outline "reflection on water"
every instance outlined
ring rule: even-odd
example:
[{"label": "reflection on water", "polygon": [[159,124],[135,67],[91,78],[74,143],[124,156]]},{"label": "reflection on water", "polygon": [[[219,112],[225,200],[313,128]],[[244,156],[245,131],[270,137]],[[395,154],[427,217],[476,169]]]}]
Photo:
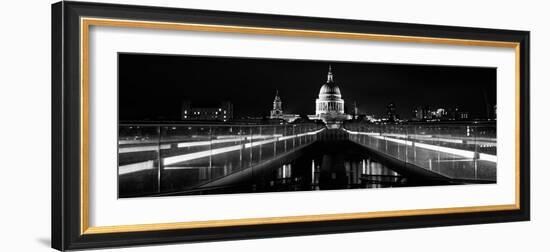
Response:
[{"label": "reflection on water", "polygon": [[284,191],[325,190],[360,188],[374,188],[407,186],[407,178],[394,171],[369,157],[363,156],[339,155],[323,154],[311,157],[303,157],[273,168],[269,171],[259,172],[255,174],[252,182],[255,186],[255,192]]}]

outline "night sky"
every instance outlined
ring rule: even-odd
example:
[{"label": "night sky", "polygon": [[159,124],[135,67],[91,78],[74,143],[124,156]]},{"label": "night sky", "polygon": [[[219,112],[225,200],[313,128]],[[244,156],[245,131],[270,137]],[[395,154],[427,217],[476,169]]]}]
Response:
[{"label": "night sky", "polygon": [[339,86],[345,101],[346,112],[351,113],[355,101],[358,105],[360,113],[380,117],[385,114],[386,106],[390,101],[396,104],[396,111],[402,119],[410,119],[415,106],[429,106],[433,108],[458,106],[461,110],[470,112],[470,118],[487,118],[487,109],[496,104],[496,68],[453,67],[353,62],[340,62],[217,57],[168,55],[131,54],[119,53],[119,119],[127,121],[152,120],[179,120],[182,100],[190,100],[195,107],[206,106],[218,107],[221,101],[231,101],[234,106],[235,119],[244,116],[268,116],[277,88],[282,99],[284,112],[303,115],[315,114],[315,102],[320,88],[327,80],[328,64],[332,65],[335,83]]}]

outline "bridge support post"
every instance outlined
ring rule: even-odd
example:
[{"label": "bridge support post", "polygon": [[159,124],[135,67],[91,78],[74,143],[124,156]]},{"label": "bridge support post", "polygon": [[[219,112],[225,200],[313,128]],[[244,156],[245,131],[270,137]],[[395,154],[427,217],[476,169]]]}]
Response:
[{"label": "bridge support post", "polygon": [[161,170],[162,166],[161,151],[161,126],[158,126],[157,129],[157,192],[161,193]]},{"label": "bridge support post", "polygon": [[209,149],[210,147],[209,164],[207,175],[208,180],[211,180],[212,178],[212,128],[210,125],[209,130],[209,136],[210,142]]},{"label": "bridge support post", "polygon": [[274,129],[273,133],[274,132],[273,134],[275,138],[274,145],[274,158],[277,154],[277,151],[276,146],[277,148],[278,137],[276,137],[276,131],[277,127],[275,126],[274,125]]},{"label": "bridge support post", "polygon": [[[262,144],[260,144],[259,147],[259,159],[257,160],[262,160]],[[259,130],[259,135],[261,139],[262,136],[262,128],[260,125]],[[264,141],[262,140],[264,139],[260,140],[260,141]],[[251,150],[252,152],[252,148],[251,146]]]}]

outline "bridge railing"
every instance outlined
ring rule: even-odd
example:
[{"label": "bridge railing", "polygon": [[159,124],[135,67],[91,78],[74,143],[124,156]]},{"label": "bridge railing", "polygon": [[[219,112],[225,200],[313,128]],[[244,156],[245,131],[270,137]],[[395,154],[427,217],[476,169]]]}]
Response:
[{"label": "bridge railing", "polygon": [[496,181],[497,144],[496,139],[496,125],[444,125],[387,125],[350,123],[345,125],[345,129],[349,134],[350,140],[409,164],[413,164],[424,169],[455,179]]},{"label": "bridge railing", "polygon": [[119,196],[124,197],[176,191],[194,187],[254,166],[278,156],[297,149],[316,140],[317,134],[324,128],[316,124],[276,125],[215,125],[179,124],[153,125],[123,124],[119,126],[118,163],[119,187]]}]

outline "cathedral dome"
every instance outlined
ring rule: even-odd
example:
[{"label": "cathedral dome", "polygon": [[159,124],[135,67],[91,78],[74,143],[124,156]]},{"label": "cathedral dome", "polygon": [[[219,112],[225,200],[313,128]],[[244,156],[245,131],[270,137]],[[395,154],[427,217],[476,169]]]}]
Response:
[{"label": "cathedral dome", "polygon": [[332,68],[329,64],[329,69],[326,83],[322,85],[322,86],[319,92],[319,97],[315,100],[316,114],[309,116],[310,119],[315,120],[322,120],[327,126],[327,128],[334,129],[340,128],[343,121],[351,119],[350,115],[345,114],[344,109],[344,101],[342,98],[341,91],[334,81],[334,77],[332,72]]},{"label": "cathedral dome", "polygon": [[335,84],[332,72],[332,69],[329,65],[329,70],[327,78],[327,82],[321,88],[319,94],[319,98],[323,99],[330,98],[341,98],[341,93],[339,87]]},{"label": "cathedral dome", "polygon": [[326,98],[335,96],[336,97],[341,97],[341,93],[339,87],[337,86],[333,83],[327,83],[322,86],[319,93],[319,97],[323,97]]}]

